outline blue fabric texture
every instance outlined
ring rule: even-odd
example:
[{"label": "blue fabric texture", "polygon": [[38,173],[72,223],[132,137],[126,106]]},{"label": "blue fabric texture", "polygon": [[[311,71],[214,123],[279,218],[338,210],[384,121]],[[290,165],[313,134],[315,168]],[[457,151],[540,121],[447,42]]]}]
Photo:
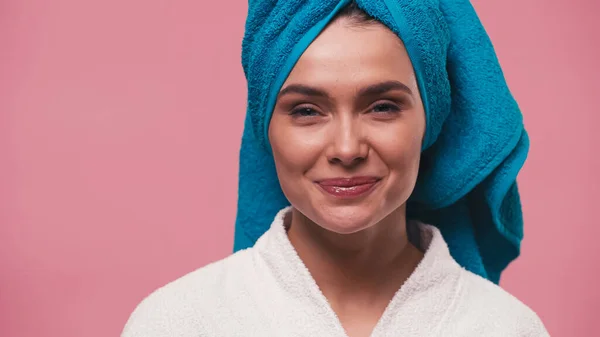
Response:
[{"label": "blue fabric texture", "polygon": [[[523,125],[522,114],[507,85],[492,44],[469,0],[357,0],[359,7],[394,31],[403,42],[413,65],[426,113],[426,130],[418,179],[407,206],[408,217],[438,226],[449,246],[452,256],[467,269],[498,284],[502,270],[519,255],[523,232],[522,210],[516,178],[526,159],[529,147],[529,139]],[[242,62],[248,85],[248,103],[240,154],[238,207],[235,227],[234,252],[249,247],[269,228],[276,213],[289,204],[279,185],[267,135],[268,126],[277,94],[297,60],[348,0],[250,0],[242,51]]]}]

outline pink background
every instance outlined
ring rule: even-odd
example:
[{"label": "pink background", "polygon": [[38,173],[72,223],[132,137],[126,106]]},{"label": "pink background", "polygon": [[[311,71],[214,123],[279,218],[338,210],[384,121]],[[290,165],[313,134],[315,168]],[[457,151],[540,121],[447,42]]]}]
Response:
[{"label": "pink background", "polygon": [[[237,182],[237,159],[245,108],[245,82],[240,63],[240,52],[247,1],[212,1],[208,7],[205,1],[63,0],[3,0],[0,7],[0,336],[5,337],[47,336],[74,337],[117,336],[135,305],[152,290],[190,271],[231,253]],[[597,318],[600,308],[600,247],[595,205],[599,200],[599,137],[592,129],[600,123],[599,19],[600,2],[593,0],[478,0],[473,2],[494,42],[511,88],[521,105],[532,141],[531,154],[520,178],[527,230],[521,257],[506,272],[501,284],[540,314],[552,336],[600,336]]]}]

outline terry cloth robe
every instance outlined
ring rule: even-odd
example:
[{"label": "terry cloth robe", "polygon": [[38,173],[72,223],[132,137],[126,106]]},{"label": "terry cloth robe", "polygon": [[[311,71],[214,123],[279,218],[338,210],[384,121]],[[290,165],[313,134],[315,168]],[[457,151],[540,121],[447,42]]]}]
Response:
[{"label": "terry cloth robe", "polygon": [[[345,332],[334,312],[289,241],[284,222],[288,207],[278,212],[268,231],[264,233],[253,247],[238,252],[224,259],[199,269],[157,290],[140,303],[126,324],[122,337],[200,337],[267,336],[346,337]],[[417,268],[394,296],[372,333],[373,337],[412,337],[423,336],[500,337],[523,336],[533,337],[549,336],[540,320],[532,310],[492,282],[464,269],[452,257],[438,228],[419,223],[421,243],[425,253]]]}]

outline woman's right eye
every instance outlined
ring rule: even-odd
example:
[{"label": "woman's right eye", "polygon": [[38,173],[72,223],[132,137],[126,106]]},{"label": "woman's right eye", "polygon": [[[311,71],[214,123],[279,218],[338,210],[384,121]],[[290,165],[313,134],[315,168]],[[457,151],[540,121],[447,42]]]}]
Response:
[{"label": "woman's right eye", "polygon": [[317,111],[309,107],[300,107],[293,109],[290,113],[290,115],[300,117],[307,117],[318,116],[319,114]]}]

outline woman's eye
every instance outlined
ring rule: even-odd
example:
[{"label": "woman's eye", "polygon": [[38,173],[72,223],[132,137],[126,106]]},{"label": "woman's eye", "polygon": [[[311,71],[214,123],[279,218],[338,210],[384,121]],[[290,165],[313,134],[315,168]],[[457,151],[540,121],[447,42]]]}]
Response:
[{"label": "woman's eye", "polygon": [[293,116],[304,117],[318,116],[319,114],[317,111],[311,108],[305,107],[302,107],[292,110],[290,114]]},{"label": "woman's eye", "polygon": [[380,103],[382,104],[378,104],[373,107],[372,111],[376,113],[382,113],[384,114],[389,113],[395,113],[401,110],[400,109],[399,107],[395,105],[387,103]]}]

